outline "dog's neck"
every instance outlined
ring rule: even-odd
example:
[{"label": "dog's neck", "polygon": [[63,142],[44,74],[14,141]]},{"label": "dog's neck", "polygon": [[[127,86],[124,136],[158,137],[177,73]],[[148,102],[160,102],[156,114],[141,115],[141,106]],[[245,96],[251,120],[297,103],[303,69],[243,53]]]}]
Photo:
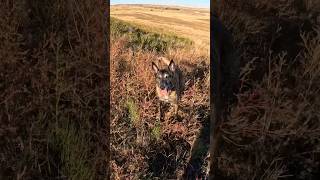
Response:
[{"label": "dog's neck", "polygon": [[161,90],[158,86],[156,88],[157,94],[160,100],[165,101],[167,102],[172,101],[173,98],[172,97],[176,96],[176,91],[174,90],[170,91],[166,94],[165,95],[161,93],[160,94]]}]

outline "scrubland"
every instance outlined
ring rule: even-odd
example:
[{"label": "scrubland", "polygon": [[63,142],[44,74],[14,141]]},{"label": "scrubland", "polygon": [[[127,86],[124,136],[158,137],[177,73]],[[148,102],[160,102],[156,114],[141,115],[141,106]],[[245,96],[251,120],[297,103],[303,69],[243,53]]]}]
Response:
[{"label": "scrubland", "polygon": [[241,60],[241,82],[240,91],[237,95],[237,103],[231,107],[231,115],[223,124],[223,141],[221,145],[217,171],[218,177],[225,179],[315,179],[319,177],[320,123],[320,101],[319,97],[320,91],[320,4],[316,1],[311,0],[259,1],[251,0],[243,2],[225,1],[219,6],[215,6],[215,11],[219,14],[222,21],[234,36],[234,43],[238,50]]},{"label": "scrubland", "polygon": [[[207,156],[209,141],[209,89],[210,83],[209,56],[208,52],[196,46],[191,39],[171,33],[159,32],[147,27],[120,20],[111,16],[111,69],[110,73],[112,86],[111,91],[111,159],[112,179],[148,179],[152,178],[173,179],[183,175],[184,171],[191,173],[191,164],[194,169],[192,174],[196,173],[204,177],[207,170],[208,161]],[[182,107],[177,121],[173,120],[173,115],[168,112],[164,122],[159,122],[159,101],[155,94],[155,81],[152,69],[151,62],[156,60],[160,55],[175,61],[183,72],[185,77],[186,87],[181,103]],[[166,110],[170,113],[171,107],[167,105]]]}]

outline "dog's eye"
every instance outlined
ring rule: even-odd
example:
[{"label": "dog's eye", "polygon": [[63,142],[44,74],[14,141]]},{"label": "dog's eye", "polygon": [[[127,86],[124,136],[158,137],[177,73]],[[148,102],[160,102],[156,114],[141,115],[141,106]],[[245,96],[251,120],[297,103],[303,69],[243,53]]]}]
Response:
[{"label": "dog's eye", "polygon": [[168,74],[164,74],[164,78],[168,78],[169,75]]}]

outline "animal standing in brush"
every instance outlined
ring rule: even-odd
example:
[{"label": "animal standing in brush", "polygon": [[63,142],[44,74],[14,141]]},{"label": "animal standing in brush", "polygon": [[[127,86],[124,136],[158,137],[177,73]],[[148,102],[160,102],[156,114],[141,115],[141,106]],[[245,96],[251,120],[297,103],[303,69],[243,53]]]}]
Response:
[{"label": "animal standing in brush", "polygon": [[[177,65],[173,60],[169,61],[167,58],[161,57],[158,60],[158,65],[154,62],[152,62],[152,69],[153,69],[156,81],[156,92],[158,97],[160,101],[159,105],[160,119],[161,120],[162,120],[164,116],[163,112],[164,108],[164,104],[162,103],[169,103],[173,105],[174,107],[175,118],[177,119],[179,107],[179,103],[181,98],[181,96],[183,89],[183,84],[182,73],[178,66]],[[164,66],[164,68],[160,68],[162,63]]]}]

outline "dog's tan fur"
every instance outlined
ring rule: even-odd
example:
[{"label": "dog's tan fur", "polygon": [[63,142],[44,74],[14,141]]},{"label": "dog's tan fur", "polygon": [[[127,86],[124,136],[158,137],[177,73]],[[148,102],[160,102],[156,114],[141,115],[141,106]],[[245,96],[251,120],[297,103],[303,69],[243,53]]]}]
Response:
[{"label": "dog's tan fur", "polygon": [[[181,99],[181,97],[184,87],[183,77],[182,73],[180,69],[176,63],[174,63],[174,67],[173,76],[169,78],[175,88],[175,90],[170,92],[168,96],[164,97],[161,95],[160,90],[160,85],[158,81],[156,84],[156,89],[157,95],[160,101],[169,103],[173,105],[174,107],[174,112],[177,119],[177,117],[179,108],[179,104]],[[171,62],[174,62],[164,57],[160,57],[156,63],[157,67],[163,67],[160,69],[164,69],[167,67],[169,67]],[[163,115],[163,107],[161,102],[160,103],[159,109],[160,115],[160,120]]]}]

